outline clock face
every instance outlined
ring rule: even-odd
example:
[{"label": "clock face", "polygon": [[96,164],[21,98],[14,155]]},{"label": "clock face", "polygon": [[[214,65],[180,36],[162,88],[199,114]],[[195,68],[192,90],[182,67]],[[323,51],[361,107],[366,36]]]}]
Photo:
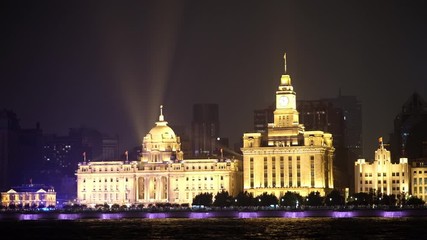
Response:
[{"label": "clock face", "polygon": [[287,97],[286,96],[282,96],[280,97],[279,98],[279,106],[283,107],[287,106],[287,105],[289,101]]}]

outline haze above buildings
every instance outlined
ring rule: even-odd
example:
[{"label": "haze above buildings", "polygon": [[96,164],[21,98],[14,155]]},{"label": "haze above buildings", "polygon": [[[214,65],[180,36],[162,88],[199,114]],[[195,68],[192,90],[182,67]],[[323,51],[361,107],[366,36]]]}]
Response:
[{"label": "haze above buildings", "polygon": [[404,102],[415,92],[425,98],[427,91],[426,85],[427,41],[425,6],[424,1],[231,1],[180,1],[160,2],[156,1],[130,2],[105,1],[95,2],[62,2],[52,1],[24,2],[8,1],[2,3],[0,27],[5,31],[1,40],[2,49],[0,71],[3,85],[0,89],[0,107],[15,111],[24,128],[35,127],[39,121],[44,132],[66,134],[70,128],[82,126],[92,127],[108,134],[120,136],[121,151],[139,145],[157,117],[159,105],[164,104],[164,113],[171,125],[191,125],[193,103],[218,103],[222,136],[229,137],[231,144],[240,140],[243,133],[253,131],[253,110],[267,107],[275,101],[274,93],[283,70],[282,54],[287,51],[289,71],[300,100],[306,100],[336,97],[340,89],[343,95],[357,96],[362,103],[364,151],[364,157],[371,160],[379,135],[386,139],[393,130],[393,119],[399,113]]}]

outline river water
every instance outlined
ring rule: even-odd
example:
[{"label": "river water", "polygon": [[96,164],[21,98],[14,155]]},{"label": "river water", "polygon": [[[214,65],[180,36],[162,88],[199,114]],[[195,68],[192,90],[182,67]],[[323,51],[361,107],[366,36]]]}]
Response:
[{"label": "river water", "polygon": [[391,218],[372,217],[350,218],[335,218],[320,217],[316,218],[214,218],[200,219],[177,218],[155,219],[125,219],[107,220],[97,219],[63,220],[10,221],[0,221],[0,230],[2,230],[2,239],[116,239],[184,239],[188,240],[197,239],[270,239],[345,239],[425,239],[427,235],[427,217],[413,217]]}]

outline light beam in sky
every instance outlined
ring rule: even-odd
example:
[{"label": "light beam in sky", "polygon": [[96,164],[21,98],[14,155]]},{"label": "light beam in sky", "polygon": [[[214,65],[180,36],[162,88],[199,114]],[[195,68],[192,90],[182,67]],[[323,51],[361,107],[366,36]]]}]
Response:
[{"label": "light beam in sky", "polygon": [[[177,39],[177,35],[179,31],[183,7],[178,1],[171,1],[166,5],[156,2],[148,6],[141,6],[142,21],[130,18],[123,23],[116,19],[102,27],[109,33],[106,40],[106,49],[109,61],[115,76],[117,85],[123,100],[125,107],[134,130],[137,134],[139,142],[134,145],[141,144],[144,136],[152,127],[159,114],[158,110],[160,105],[164,103],[164,95],[168,81],[170,77],[171,67],[174,56]],[[140,48],[142,41],[146,47]],[[117,123],[118,125],[127,123]]]}]

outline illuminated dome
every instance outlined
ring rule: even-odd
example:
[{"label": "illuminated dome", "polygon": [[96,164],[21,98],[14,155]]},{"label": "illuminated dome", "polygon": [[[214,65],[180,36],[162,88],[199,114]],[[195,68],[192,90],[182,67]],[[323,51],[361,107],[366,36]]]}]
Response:
[{"label": "illuminated dome", "polygon": [[183,154],[180,148],[180,140],[179,136],[176,136],[174,131],[167,124],[169,123],[164,120],[164,117],[162,111],[163,106],[160,106],[160,112],[159,121],[156,122],[155,125],[143,139],[142,150],[141,162],[158,163],[170,162],[184,159],[183,158]]},{"label": "illuminated dome", "polygon": [[176,137],[174,132],[168,125],[167,127],[167,122],[163,121],[158,121],[160,122],[156,122],[156,126],[151,129],[149,133],[153,142],[161,142],[162,140],[171,139],[175,139]]},{"label": "illuminated dome", "polygon": [[163,142],[169,140],[175,140],[176,136],[173,130],[168,125],[167,127],[168,122],[164,121],[164,117],[162,113],[162,106],[160,106],[160,112],[159,121],[155,123],[157,125],[156,126],[152,128],[149,132],[146,137],[150,138],[152,142]]}]

